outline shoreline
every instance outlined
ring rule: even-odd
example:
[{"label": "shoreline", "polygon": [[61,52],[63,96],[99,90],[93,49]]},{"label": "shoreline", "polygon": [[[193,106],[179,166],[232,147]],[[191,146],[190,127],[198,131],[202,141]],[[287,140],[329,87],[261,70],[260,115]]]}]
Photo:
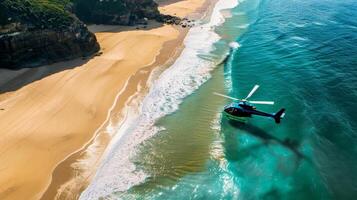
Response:
[{"label": "shoreline", "polygon": [[[154,82],[150,90],[141,103],[138,111],[133,108],[134,116],[128,120],[118,131],[119,132],[112,141],[108,148],[103,162],[89,186],[82,194],[81,199],[96,199],[100,197],[104,197],[115,191],[119,193],[123,192],[136,185],[143,183],[149,176],[144,172],[136,169],[135,163],[132,163],[130,159],[133,155],[137,146],[138,145],[155,134],[161,128],[152,126],[155,121],[163,116],[171,113],[170,109],[175,109],[178,103],[186,96],[185,88],[182,90],[180,81],[184,84],[190,82],[190,77],[211,71],[211,67],[202,69],[202,65],[197,63],[202,61],[198,56],[196,61],[190,62],[191,59],[196,59],[196,55],[200,54],[202,49],[206,52],[207,43],[211,46],[218,39],[216,34],[212,32],[214,27],[224,22],[220,19],[223,13],[217,12],[226,9],[231,8],[233,2],[216,4],[219,1],[207,1],[206,13],[199,18],[203,21],[203,24],[193,27],[185,38],[185,47],[178,58],[175,63],[165,70]],[[173,91],[178,93],[179,98],[171,96],[171,92],[167,96],[165,91],[170,91],[172,90],[163,86],[169,86]],[[163,105],[165,96],[169,98],[170,104],[174,104],[173,106]],[[197,69],[189,70],[190,66],[196,66]],[[200,41],[204,38],[210,38],[209,41]],[[203,29],[205,32],[201,38],[200,35]],[[168,76],[171,73],[177,77]],[[210,21],[205,23],[208,16]],[[183,73],[181,68],[188,71]],[[194,72],[192,76],[189,75],[190,72]],[[164,80],[164,85],[157,85],[163,82]],[[210,63],[204,62],[203,66]],[[188,56],[191,52],[193,56]],[[186,79],[181,79],[183,75]],[[163,112],[167,113],[163,115]]]},{"label": "shoreline", "polygon": [[[124,112],[129,103],[131,103],[133,97],[140,93],[145,93],[145,91],[141,91],[128,87],[128,85],[132,85],[139,86],[145,90],[150,89],[145,87],[146,83],[155,69],[163,67],[164,68],[170,65],[180,53],[182,46],[182,42],[188,30],[182,29],[179,36],[175,40],[166,42],[161,50],[154,63],[145,67],[129,78],[126,87],[121,91],[113,104],[111,109],[108,114],[108,118],[103,123],[97,130],[92,139],[82,148],[72,154],[57,165],[53,173],[55,178],[58,177],[63,178],[63,172],[68,173],[64,181],[54,183],[53,181],[44,194],[40,199],[52,199],[58,195],[61,198],[72,197],[67,195],[65,191],[63,195],[55,190],[64,184],[69,183],[71,187],[65,187],[66,189],[79,190],[78,195],[73,199],[77,199],[81,193],[88,185],[90,180],[95,173],[98,166],[99,165],[106,148],[112,138],[108,130],[106,130],[110,123],[112,123],[113,118],[119,118],[114,120],[116,124],[126,119]],[[86,155],[88,148],[92,145],[99,141],[101,150],[96,149],[96,154],[99,153],[99,155],[87,155],[96,157],[94,164],[95,167],[89,169],[90,173],[85,177],[81,177],[80,172],[83,169],[74,169],[68,172],[67,169],[80,160],[87,160]],[[127,98],[118,99],[122,95]],[[80,179],[79,188],[78,188],[78,178]],[[116,117],[112,115],[121,115]],[[75,181],[75,183],[70,183],[71,181]],[[146,71],[143,74],[142,71]],[[130,94],[123,94],[128,93]]]},{"label": "shoreline", "polygon": [[[63,181],[63,172],[67,173],[66,180],[55,184],[52,180],[40,199],[49,199],[56,198],[60,199],[65,198],[78,199],[81,193],[85,190],[94,174],[102,159],[102,157],[105,153],[106,148],[109,144],[112,137],[108,136],[108,131],[105,130],[113,116],[110,115],[121,113],[128,107],[127,103],[129,103],[134,96],[140,93],[146,93],[149,88],[145,88],[144,91],[138,91],[134,92],[130,95],[126,95],[121,101],[122,106],[119,106],[118,99],[122,94],[132,90],[129,86],[134,84],[131,82],[138,82],[134,85],[143,87],[147,86],[144,82],[151,78],[153,71],[159,68],[165,68],[172,64],[180,54],[184,47],[183,41],[189,29],[183,29],[179,26],[175,27],[179,32],[179,36],[175,40],[168,41],[163,44],[159,54],[155,58],[153,63],[139,70],[128,79],[126,85],[118,94],[114,103],[108,113],[107,119],[103,123],[95,132],[92,139],[82,148],[70,155],[59,163],[58,164],[53,172],[53,178],[60,177]],[[61,186],[64,186],[64,184],[74,180],[83,169],[74,169],[72,165],[76,164],[79,160],[86,160],[85,155],[89,147],[100,140],[100,145],[101,150],[95,152],[101,155],[93,155],[97,157],[94,168],[89,169],[90,173],[90,176],[86,177],[79,188],[74,189],[78,191],[75,192],[76,196],[73,196],[73,187],[68,188],[68,186],[63,189],[59,194],[56,190]],[[211,0],[199,0],[199,2],[205,2],[199,7],[195,7],[188,11],[181,11],[175,16],[185,17],[193,15],[207,14],[200,10],[209,6]],[[141,78],[137,78],[137,80],[132,80],[144,70],[146,74]],[[123,121],[125,117],[121,114],[122,116],[116,118],[116,123]],[[185,6],[190,5],[188,4],[196,1],[194,0],[187,0]],[[75,185],[78,187],[77,182],[71,184],[71,186]],[[169,4],[168,5],[175,7],[175,5]],[[110,29],[114,27],[106,26]],[[165,58],[165,54],[170,54]],[[107,30],[103,32],[110,31],[111,30]],[[70,170],[67,168],[73,168]],[[71,191],[65,191],[69,189]],[[125,99],[128,101],[123,101]]]},{"label": "shoreline", "polygon": [[[167,25],[150,30],[110,33],[97,33],[105,38],[101,41],[103,45],[103,55],[93,58],[83,65],[56,73],[29,84],[16,91],[0,94],[1,106],[5,108],[0,114],[1,119],[0,125],[5,133],[2,138],[0,151],[1,155],[0,160],[5,164],[3,169],[0,173],[0,199],[39,199],[52,181],[52,173],[56,166],[90,141],[94,134],[88,134],[98,129],[107,115],[107,106],[110,107],[114,98],[121,89],[125,88],[127,80],[139,70],[153,63],[164,43],[175,39],[178,35],[178,31],[174,27]],[[139,53],[142,59],[138,60],[136,56],[129,52],[141,49],[143,46],[148,51]],[[56,63],[56,65],[67,65],[73,61]],[[41,168],[41,175],[36,171]]]},{"label": "shoreline", "polygon": [[[83,158],[86,151],[97,141],[96,137],[102,137],[99,145],[101,149],[95,163],[98,164],[111,138],[107,133],[105,129],[112,118],[111,114],[117,114],[125,111],[125,106],[137,92],[138,87],[146,86],[146,82],[150,77],[153,70],[157,68],[158,63],[174,62],[174,59],[167,60],[158,58],[169,48],[177,57],[188,29],[168,25],[144,29],[122,31],[113,26],[106,30],[96,33],[98,40],[102,47],[103,54],[86,60],[78,59],[40,67],[54,69],[63,69],[50,74],[25,85],[16,90],[0,94],[0,106],[5,109],[0,111],[0,125],[5,133],[0,141],[0,161],[5,164],[0,172],[0,199],[44,199],[57,196],[57,190],[73,177],[72,175],[86,170],[73,168],[79,159]],[[195,13],[200,7],[193,8],[192,3],[207,2],[211,0],[185,0],[185,5],[191,8],[175,11],[176,16],[185,17]],[[176,7],[170,4],[171,8],[161,12],[168,14]],[[139,77],[133,86],[130,82],[138,73]],[[78,198],[81,191],[86,187],[81,187],[73,198]],[[91,177],[95,172],[96,167],[89,168]],[[40,69],[33,74],[40,73],[44,73]],[[165,47],[172,41],[172,47]],[[31,71],[24,70],[24,75]],[[149,52],[139,51],[143,48]],[[179,1],[177,6],[182,6]],[[37,170],[41,168],[41,174]],[[66,174],[64,180],[62,174]],[[121,121],[120,117],[116,120]]]}]

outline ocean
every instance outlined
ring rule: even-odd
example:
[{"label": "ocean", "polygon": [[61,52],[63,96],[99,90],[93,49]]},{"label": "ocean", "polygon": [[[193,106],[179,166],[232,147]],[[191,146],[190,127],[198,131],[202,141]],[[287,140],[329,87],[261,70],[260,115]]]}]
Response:
[{"label": "ocean", "polygon": [[[185,41],[186,47],[176,62],[159,76],[153,83],[139,110],[131,115],[132,119],[118,131],[95,178],[80,198],[85,199],[171,199],[341,199],[355,199],[357,195],[357,134],[357,55],[357,2],[350,0],[339,1],[325,0],[295,0],[291,1],[275,0],[219,0],[210,18],[202,20],[199,25],[191,29]],[[245,97],[256,83],[261,86],[251,99],[275,101],[275,105],[258,105],[258,109],[273,113],[283,107],[288,111],[281,124],[276,124],[271,119],[254,117],[245,125],[233,124],[222,117],[222,108],[231,101],[212,94],[217,92],[240,98]]]}]

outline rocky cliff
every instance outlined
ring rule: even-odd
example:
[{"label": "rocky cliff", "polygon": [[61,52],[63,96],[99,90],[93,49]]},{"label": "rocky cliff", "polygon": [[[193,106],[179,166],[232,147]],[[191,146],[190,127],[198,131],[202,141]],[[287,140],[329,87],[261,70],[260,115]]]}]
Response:
[{"label": "rocky cliff", "polygon": [[0,68],[12,68],[29,67],[51,63],[83,56],[89,55],[99,50],[99,46],[93,33],[89,32],[85,24],[78,20],[74,15],[67,11],[65,1],[55,0],[2,0],[0,4]]},{"label": "rocky cliff", "polygon": [[83,21],[90,23],[103,24],[126,25],[131,25],[143,22],[143,18],[152,19],[160,19],[161,16],[158,10],[158,5],[152,0],[74,0],[73,9],[77,16]]},{"label": "rocky cliff", "polygon": [[0,0],[0,68],[16,68],[36,66],[74,58],[89,55],[99,50],[99,46],[93,33],[89,32],[86,26],[82,21],[89,23],[103,24],[132,25],[139,23],[145,23],[149,19],[155,19],[161,22],[172,23],[177,19],[170,16],[164,16],[159,13],[157,4],[152,0]]},{"label": "rocky cliff", "polygon": [[33,30],[30,31],[26,30],[0,35],[0,68],[9,68],[32,67],[75,58],[84,56],[88,56],[99,50],[99,46],[94,35],[88,31],[85,25],[74,23],[71,27],[64,31],[57,31],[49,29]]}]

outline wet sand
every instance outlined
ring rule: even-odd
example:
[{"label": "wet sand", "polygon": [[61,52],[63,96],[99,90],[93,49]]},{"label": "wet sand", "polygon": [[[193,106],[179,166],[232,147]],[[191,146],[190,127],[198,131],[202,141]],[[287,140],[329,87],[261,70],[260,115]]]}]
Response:
[{"label": "wet sand", "polygon": [[112,135],[114,131],[109,128],[112,124],[120,124],[125,119],[127,114],[125,108],[128,106],[133,104],[133,99],[137,97],[139,93],[144,94],[149,89],[147,83],[150,77],[150,73],[158,68],[164,68],[170,65],[181,52],[182,44],[186,31],[181,29],[180,32],[179,37],[174,40],[169,41],[165,43],[160,54],[156,57],[156,61],[151,65],[138,70],[128,81],[128,86],[118,97],[111,110],[107,119],[97,131],[96,135],[86,147],[75,153],[59,165],[54,169],[53,178],[51,184],[44,194],[41,199],[53,199],[54,196],[58,199],[77,199],[82,191],[88,186],[89,182],[95,173],[106,147],[109,143],[113,135]]},{"label": "wet sand", "polygon": [[[65,70],[52,74],[28,84],[12,92],[0,94],[0,125],[1,129],[0,150],[0,161],[2,165],[0,169],[0,199],[40,199],[50,185],[61,185],[51,182],[53,180],[62,183],[61,174],[55,173],[52,179],[52,174],[59,164],[68,162],[69,158],[87,147],[107,123],[113,108],[120,109],[116,104],[123,104],[135,93],[139,84],[143,84],[142,80],[147,80],[153,67],[159,63],[165,63],[175,52],[182,42],[182,33],[186,31],[176,27],[166,25],[153,28],[148,27],[149,30],[138,30],[122,31],[122,27],[95,27],[98,29],[96,35],[101,46],[103,54],[84,62],[80,59],[72,61],[59,63],[48,67],[66,68]],[[201,5],[202,0],[183,1],[191,9],[182,9],[182,1],[165,7],[165,13],[175,12],[179,16],[185,16],[191,13]],[[142,69],[148,69],[135,81],[132,77]],[[60,169],[65,174],[71,174],[70,161],[66,168]],[[161,56],[160,52],[166,52],[166,56]],[[68,69],[65,67],[74,65],[75,67]],[[105,28],[105,32],[99,30]],[[105,149],[104,143],[101,149]],[[56,189],[52,190],[56,193]]]}]

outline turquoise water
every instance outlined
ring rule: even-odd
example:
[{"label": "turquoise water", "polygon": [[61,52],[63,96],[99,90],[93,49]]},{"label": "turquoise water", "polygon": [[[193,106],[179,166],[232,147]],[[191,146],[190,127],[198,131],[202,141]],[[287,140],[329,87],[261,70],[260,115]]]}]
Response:
[{"label": "turquoise water", "polygon": [[[231,15],[222,26],[215,29],[222,39],[215,44],[215,50],[208,55],[201,56],[209,60],[222,60],[229,51],[228,44],[233,41],[239,42],[241,47],[232,51],[226,63],[218,65],[211,73],[211,78],[191,95],[184,100],[177,111],[159,120],[156,124],[162,130],[139,146],[139,152],[132,160],[139,171],[143,171],[149,175],[143,182],[125,191],[116,191],[107,198],[166,199],[330,199],[357,199],[357,113],[357,1],[303,0],[286,1],[280,0],[246,0],[231,11]],[[222,108],[229,101],[213,95],[213,92],[225,93],[235,97],[245,97],[256,83],[262,86],[251,100],[272,100],[277,103],[273,106],[258,106],[259,109],[273,113],[282,107],[286,108],[287,113],[281,124],[277,125],[270,119],[254,117],[246,125],[232,124],[221,117]]]},{"label": "turquoise water", "polygon": [[[231,61],[232,96],[244,96],[255,82],[263,86],[253,99],[275,100],[278,106],[283,106],[288,110],[286,118],[281,125],[277,126],[265,120],[257,119],[253,120],[251,124],[255,128],[248,130],[249,134],[242,134],[237,130],[235,136],[229,136],[229,140],[236,140],[230,148],[226,148],[231,170],[241,184],[241,199],[259,199],[263,198],[282,199],[355,199],[357,195],[356,126],[357,62],[356,52],[357,32],[357,1],[304,0],[290,1],[260,1],[259,9],[249,15],[254,19],[245,35],[237,40],[243,45],[234,55]],[[222,125],[229,131],[222,134],[233,132],[229,126]],[[289,145],[282,145],[286,139],[290,139]],[[304,157],[300,157],[294,151],[299,151]],[[261,139],[257,146],[254,141]]]}]

